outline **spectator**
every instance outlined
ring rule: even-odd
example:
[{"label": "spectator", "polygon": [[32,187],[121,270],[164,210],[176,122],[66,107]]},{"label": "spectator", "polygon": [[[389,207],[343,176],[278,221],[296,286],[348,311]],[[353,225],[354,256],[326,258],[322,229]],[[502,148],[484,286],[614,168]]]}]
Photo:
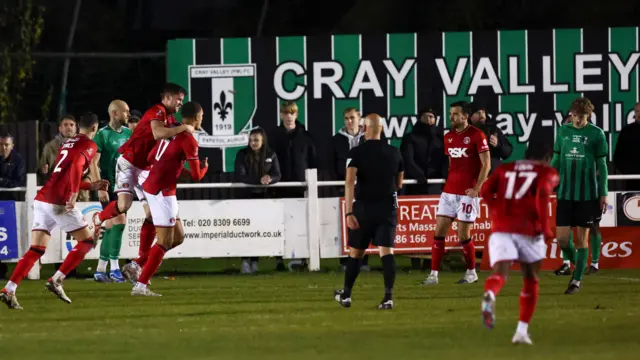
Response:
[{"label": "spectator", "polygon": [[[351,107],[343,110],[344,122],[344,126],[332,139],[332,151],[330,161],[330,171],[333,179],[345,181],[346,173],[346,161],[348,152],[353,148],[361,144],[365,141],[364,134],[364,128],[361,124],[361,115],[358,109]],[[366,255],[362,258],[361,271],[369,271],[368,260],[370,256]],[[340,258],[340,263],[343,270],[345,270],[348,257]],[[339,188],[340,197],[344,195],[344,186]]]},{"label": "spectator", "polygon": [[491,169],[490,173],[500,165],[502,160],[504,160],[511,156],[513,149],[512,145],[505,136],[503,132],[498,128],[496,123],[491,119],[487,119],[486,108],[476,103],[472,105],[472,111],[471,120],[473,125],[481,129],[485,134],[490,146]]},{"label": "spectator", "polygon": [[[77,128],[75,119],[72,115],[68,114],[60,118],[58,128],[59,133],[50,142],[46,143],[41,154],[38,167],[40,175],[38,181],[39,184],[44,184],[49,176],[50,172],[53,171],[60,146],[68,139],[74,137],[77,132]],[[88,201],[88,192],[84,190],[84,195],[82,191],[81,191],[78,197],[77,201]]]},{"label": "spectator", "polygon": [[400,150],[405,164],[405,173],[407,178],[417,180],[419,185],[410,185],[406,187],[405,194],[410,195],[436,195],[441,193],[442,188],[442,184],[427,184],[427,179],[442,179],[446,178],[448,166],[448,159],[444,152],[444,133],[441,127],[436,124],[436,114],[434,110],[429,107],[420,111],[419,120],[414,126],[411,132],[404,135],[402,141]]},{"label": "spectator", "polygon": [[[448,167],[448,159],[444,152],[444,130],[436,124],[437,115],[434,109],[429,107],[422,109],[419,113],[419,118],[411,132],[404,135],[402,141],[400,149],[405,165],[405,174],[407,178],[418,180],[418,185],[407,185],[404,190],[405,195],[436,195],[441,193],[442,188],[442,184],[428,184],[427,179],[442,179],[446,178]],[[411,258],[412,269],[420,269],[420,258]],[[425,269],[430,266],[426,259],[421,267]]]},{"label": "spectator", "polygon": [[[13,150],[14,146],[14,140],[12,135],[7,133],[0,135],[0,188],[8,188],[21,187],[26,185],[26,171],[25,162],[22,156],[17,152]],[[0,192],[0,200],[12,200],[16,201],[20,200],[17,192]]]},{"label": "spectator", "polygon": [[[613,158],[614,165],[619,173],[627,175],[636,175],[640,174],[640,162],[636,157],[640,152],[640,103],[636,103],[634,110],[634,122],[627,125],[620,132],[616,145]],[[640,191],[640,180],[629,180],[625,182],[624,190],[631,191]]]},{"label": "spectator", "polygon": [[[296,102],[285,102],[281,104],[280,114],[282,121],[281,125],[276,129],[273,146],[279,160],[282,176],[281,181],[305,181],[305,171],[310,168],[316,168],[317,160],[315,145],[311,136],[301,123],[297,121],[298,109]],[[304,197],[304,190],[301,188],[283,188],[279,192],[279,197],[288,198]]]},{"label": "spectator", "polygon": [[[347,155],[350,150],[360,144],[364,139],[364,129],[362,125],[360,125],[361,119],[361,115],[357,108],[348,108],[343,111],[344,121],[344,126],[332,139],[332,153],[330,161],[331,166],[329,170],[332,172],[332,177],[337,180],[345,180]],[[340,188],[343,192],[343,187]]]},{"label": "spectator", "polygon": [[[269,148],[265,131],[261,128],[257,128],[250,131],[248,146],[237,153],[235,161],[235,181],[256,185],[268,185],[273,184],[279,181],[281,177],[280,168],[277,155]],[[242,258],[242,274],[256,273],[258,270],[258,257],[246,258]],[[267,197],[267,192],[265,187],[253,187],[246,189],[246,195],[250,198],[263,198]]]},{"label": "spectator", "polygon": [[132,132],[133,132],[141,119],[142,115],[141,111],[136,110],[132,110],[130,113],[130,117],[128,122],[127,125]]},{"label": "spectator", "polygon": [[[313,168],[317,167],[317,158],[315,145],[313,139],[301,123],[297,121],[298,111],[297,103],[290,101],[282,103],[280,109],[280,115],[282,122],[275,132],[273,147],[279,160],[281,172],[281,181],[305,181],[305,173],[307,169]],[[275,192],[279,198],[301,198],[305,196],[303,188],[297,187],[281,188],[280,191]],[[305,267],[305,261],[292,260],[289,265],[290,269],[299,266]],[[284,265],[279,257],[276,270],[284,270]]]}]

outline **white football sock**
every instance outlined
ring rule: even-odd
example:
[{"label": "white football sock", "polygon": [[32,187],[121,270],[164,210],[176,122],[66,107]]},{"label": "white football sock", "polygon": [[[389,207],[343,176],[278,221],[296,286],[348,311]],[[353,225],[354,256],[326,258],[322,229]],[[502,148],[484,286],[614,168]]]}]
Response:
[{"label": "white football sock", "polygon": [[97,266],[97,270],[95,271],[105,273],[106,271],[108,262],[105,260],[99,259],[98,265]]},{"label": "white football sock", "polygon": [[11,281],[10,281],[6,284],[5,288],[8,292],[13,293],[15,293],[17,289],[17,284]]},{"label": "white football sock", "polygon": [[520,321],[519,320],[517,327],[516,332],[522,334],[528,334],[528,323],[527,323]]},{"label": "white football sock", "polygon": [[110,270],[112,271],[119,270],[119,260],[117,259],[111,259],[109,260],[110,266]]}]

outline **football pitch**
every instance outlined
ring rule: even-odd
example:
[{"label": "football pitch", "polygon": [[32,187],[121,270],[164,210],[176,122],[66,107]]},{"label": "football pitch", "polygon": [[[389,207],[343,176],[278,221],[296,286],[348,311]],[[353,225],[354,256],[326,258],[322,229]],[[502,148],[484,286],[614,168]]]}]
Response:
[{"label": "football pitch", "polygon": [[[517,322],[521,276],[514,272],[498,298],[496,328],[488,330],[481,325],[480,300],[486,272],[480,272],[480,283],[468,285],[454,285],[462,273],[441,272],[439,285],[425,288],[419,285],[426,275],[417,271],[408,271],[406,258],[398,262],[406,268],[398,271],[393,311],[380,311],[375,309],[382,296],[382,274],[375,269],[378,260],[372,258],[373,271],[361,273],[353,293],[353,306],[348,309],[341,308],[332,298],[333,290],[342,287],[343,273],[337,270],[337,261],[332,261],[330,269],[317,273],[266,273],[246,276],[207,270],[171,277],[172,268],[187,268],[185,260],[167,260],[161,269],[164,273],[152,280],[152,289],[164,295],[160,298],[131,298],[131,284],[100,284],[86,280],[68,279],[64,288],[74,303],[68,305],[58,300],[44,289],[44,281],[23,281],[18,292],[18,299],[25,310],[19,311],[0,308],[0,345],[3,359],[353,359],[563,359],[638,359],[640,352],[640,270],[609,270],[585,277],[581,291],[573,296],[563,295],[569,278],[543,273],[541,277],[540,300],[530,328],[534,346],[512,345],[510,341]],[[42,277],[48,277],[52,269],[44,268]],[[264,262],[260,267],[271,270],[271,263]],[[223,260],[229,265],[239,260]],[[79,267],[86,273],[88,264]]]}]

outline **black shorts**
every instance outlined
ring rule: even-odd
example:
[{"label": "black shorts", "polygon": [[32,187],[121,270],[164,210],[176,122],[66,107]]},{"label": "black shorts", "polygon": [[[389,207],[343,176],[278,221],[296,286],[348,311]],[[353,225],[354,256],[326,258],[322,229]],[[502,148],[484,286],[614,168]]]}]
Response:
[{"label": "black shorts", "polygon": [[563,227],[581,227],[586,228],[591,227],[594,223],[598,225],[602,218],[602,213],[598,200],[584,201],[579,201],[563,200],[559,199],[557,202],[556,215],[556,226]]},{"label": "black shorts", "polygon": [[109,201],[107,202],[101,202],[101,205],[103,209],[106,208],[106,207],[109,203],[113,201],[117,201],[118,196],[117,195],[116,193],[110,190],[108,191],[109,197]]},{"label": "black shorts", "polygon": [[355,201],[353,208],[354,214],[359,224],[359,229],[355,230],[350,230],[348,236],[348,246],[359,250],[367,249],[371,243],[375,246],[389,247],[393,247],[395,238],[397,222],[397,210],[391,205],[387,203],[383,204],[369,203],[365,204],[361,202]]}]

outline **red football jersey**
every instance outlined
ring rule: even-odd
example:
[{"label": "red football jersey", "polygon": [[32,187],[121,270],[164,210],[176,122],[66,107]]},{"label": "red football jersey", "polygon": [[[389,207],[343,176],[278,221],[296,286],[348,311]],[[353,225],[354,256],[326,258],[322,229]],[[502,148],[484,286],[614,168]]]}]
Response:
[{"label": "red football jersey", "polygon": [[477,183],[480,170],[482,165],[479,156],[480,153],[489,151],[487,140],[483,132],[476,127],[469,125],[467,128],[460,132],[453,130],[446,134],[444,138],[444,146],[445,154],[449,156],[450,162],[449,170],[443,192],[453,194],[464,195],[466,190],[474,187]]},{"label": "red football jersey", "polygon": [[162,191],[163,195],[176,195],[176,190],[177,180],[182,172],[185,161],[198,159],[198,144],[195,138],[189,132],[184,132],[177,135],[173,138],[159,141],[149,154],[149,158],[152,159],[152,166],[148,176],[143,185],[144,192],[155,195]]},{"label": "red football jersey", "polygon": [[165,106],[158,103],[145,112],[128,141],[119,148],[118,152],[129,162],[139,169],[145,170],[150,165],[147,161],[147,156],[156,144],[152,131],[151,125],[151,121],[163,121],[165,128],[177,123],[173,115],[168,115]]},{"label": "red football jersey", "polygon": [[56,159],[54,168],[50,170],[51,174],[45,185],[38,192],[35,200],[56,205],[65,205],[70,198],[72,193],[79,191],[80,182],[82,181],[83,173],[88,170],[90,162],[97,151],[97,144],[83,134],[78,134],[61,145]]},{"label": "red football jersey", "polygon": [[503,164],[495,170],[483,186],[481,195],[490,208],[491,218],[493,222],[492,231],[497,232],[515,233],[524,235],[535,236],[551,230],[548,228],[549,216],[549,200],[553,190],[559,184],[559,176],[557,171],[548,165],[538,162],[523,160],[511,163]]}]

